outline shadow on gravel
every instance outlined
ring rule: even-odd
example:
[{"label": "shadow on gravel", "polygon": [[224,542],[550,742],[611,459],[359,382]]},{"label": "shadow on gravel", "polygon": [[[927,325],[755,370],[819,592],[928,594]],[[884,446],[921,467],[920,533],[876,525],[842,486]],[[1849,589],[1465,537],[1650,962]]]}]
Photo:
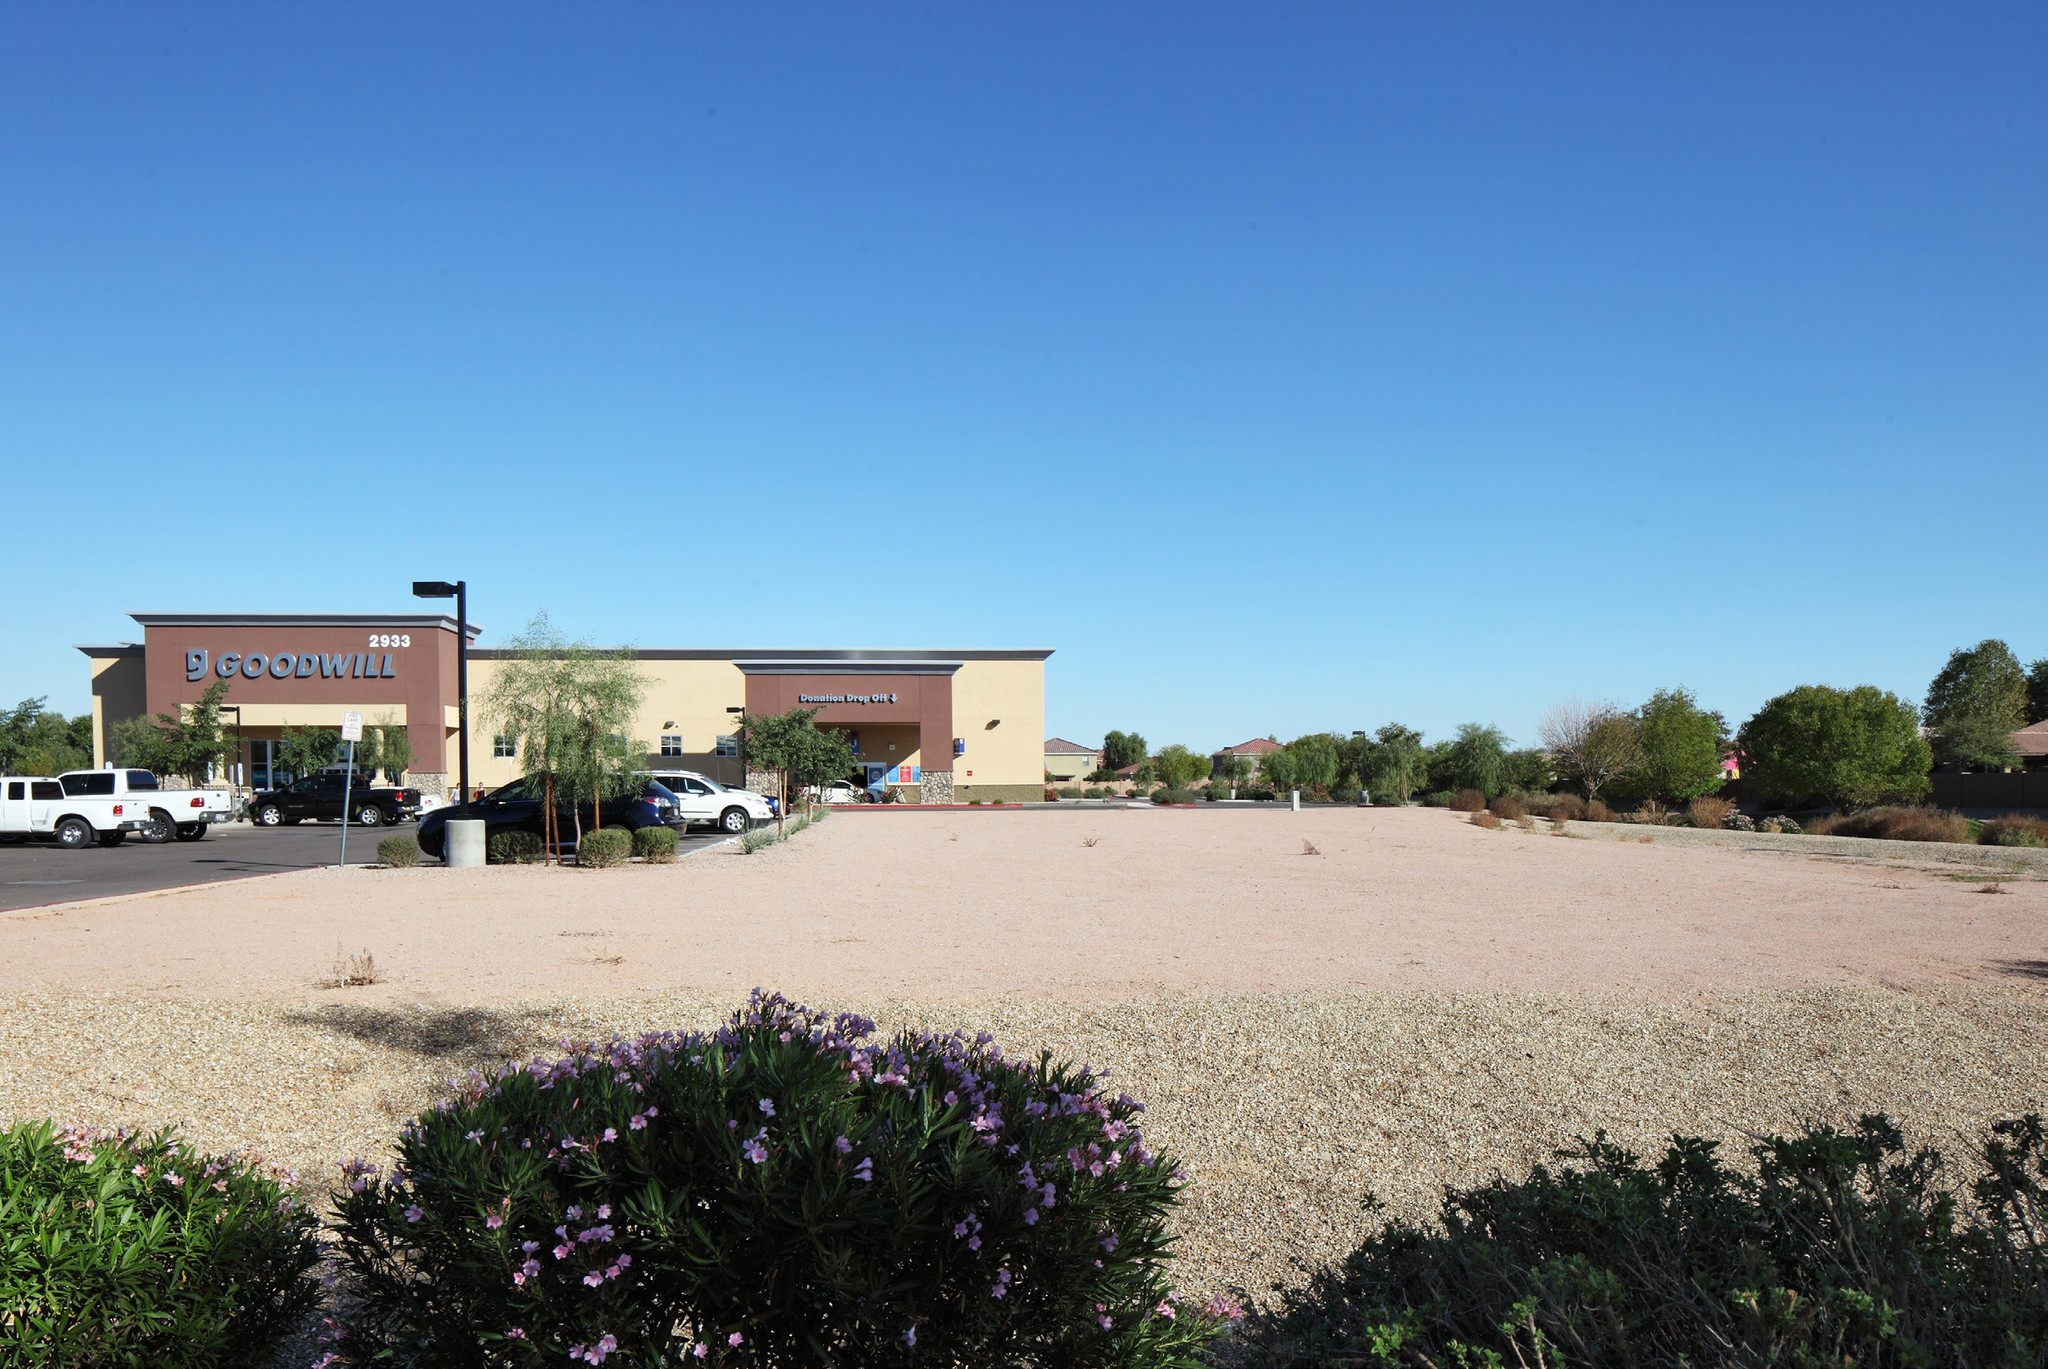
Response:
[{"label": "shadow on gravel", "polygon": [[1994,963],[1994,967],[2006,975],[2048,981],[2048,960],[2035,959],[2033,960],[2010,960]]},{"label": "shadow on gravel", "polygon": [[480,1008],[400,1009],[334,1004],[312,1009],[290,1010],[281,1016],[291,1024],[342,1032],[367,1044],[402,1051],[436,1061],[458,1060],[473,1064],[496,1063],[541,1052],[552,1053],[559,1044],[556,1035],[540,1028],[543,1014],[535,1010],[500,1011]]}]

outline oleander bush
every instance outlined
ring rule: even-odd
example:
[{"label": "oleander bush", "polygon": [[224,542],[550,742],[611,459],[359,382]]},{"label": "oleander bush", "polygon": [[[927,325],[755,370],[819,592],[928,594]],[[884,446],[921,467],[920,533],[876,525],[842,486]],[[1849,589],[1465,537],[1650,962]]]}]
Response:
[{"label": "oleander bush", "polygon": [[259,1363],[319,1302],[317,1218],[296,1199],[290,1180],[249,1157],[201,1155],[166,1131],[144,1134],[56,1128],[47,1122],[27,1122],[0,1132],[0,1364],[48,1369],[194,1369]]},{"label": "oleander bush", "polygon": [[2012,847],[2048,847],[2048,819],[2019,814],[2008,814],[1998,818],[1991,819],[1982,824],[1978,838],[1982,844]]},{"label": "oleander bush", "polygon": [[1486,798],[1481,790],[1474,788],[1460,789],[1450,800],[1448,805],[1453,811],[1466,812],[1477,812],[1486,808]]},{"label": "oleander bush", "polygon": [[487,864],[526,864],[544,859],[545,845],[539,834],[524,830],[508,830],[488,835],[486,843]]},{"label": "oleander bush", "polygon": [[1166,787],[1155,791],[1151,796],[1152,802],[1159,805],[1192,804],[1200,801],[1200,796],[1191,789]]},{"label": "oleander bush", "polygon": [[631,835],[631,854],[648,863],[674,863],[677,858],[679,839],[675,830],[665,826],[649,826],[634,830]]},{"label": "oleander bush", "polygon": [[1723,1165],[1716,1141],[1677,1136],[1653,1166],[1597,1135],[1522,1179],[1445,1192],[1437,1222],[1420,1226],[1389,1219],[1338,1268],[1320,1270],[1249,1328],[1271,1366],[1693,1366],[1978,1369],[2048,1363],[2048,1133],[2038,1115],[1997,1124],[1980,1144],[1975,1182],[1955,1185],[1938,1151],[1909,1148],[1890,1119],[1871,1115],[1845,1131],[1818,1124],[1793,1137],[1765,1136],[1750,1146],[1754,1166]]},{"label": "oleander bush", "polygon": [[1736,811],[1734,804],[1728,800],[1712,795],[1700,795],[1692,798],[1687,805],[1687,815],[1692,827],[1705,830],[1724,830],[1730,814]]},{"label": "oleander bush", "polygon": [[1828,815],[1813,820],[1806,829],[1810,834],[1921,842],[1968,842],[1970,838],[1969,824],[1961,815],[1926,807],[1884,806],[1843,815]]},{"label": "oleander bush", "polygon": [[633,839],[631,830],[615,827],[583,833],[576,849],[576,864],[583,868],[602,869],[613,868],[627,864],[632,853]]},{"label": "oleander bush", "polygon": [[415,836],[408,834],[396,834],[382,838],[377,844],[377,859],[385,866],[393,868],[411,868],[419,865],[422,853]]},{"label": "oleander bush", "polygon": [[334,1232],[357,1306],[340,1319],[338,1350],[352,1361],[453,1368],[594,1363],[766,1366],[1194,1366],[1231,1306],[1178,1306],[1165,1280],[1168,1217],[1183,1181],[1171,1158],[1150,1150],[1138,1128],[1139,1103],[1106,1093],[1101,1076],[1050,1059],[1009,1059],[989,1038],[906,1033],[878,1042],[871,1021],[824,1015],[761,992],[716,1033],[644,1035],[475,1078],[403,1129],[391,1174],[351,1161]]}]

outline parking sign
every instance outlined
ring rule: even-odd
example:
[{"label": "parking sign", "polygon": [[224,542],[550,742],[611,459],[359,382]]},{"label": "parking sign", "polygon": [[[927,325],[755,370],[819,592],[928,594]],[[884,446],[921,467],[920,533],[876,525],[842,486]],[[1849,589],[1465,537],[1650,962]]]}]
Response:
[{"label": "parking sign", "polygon": [[363,732],[363,714],[359,712],[345,712],[341,733],[342,740],[353,742],[361,741]]}]

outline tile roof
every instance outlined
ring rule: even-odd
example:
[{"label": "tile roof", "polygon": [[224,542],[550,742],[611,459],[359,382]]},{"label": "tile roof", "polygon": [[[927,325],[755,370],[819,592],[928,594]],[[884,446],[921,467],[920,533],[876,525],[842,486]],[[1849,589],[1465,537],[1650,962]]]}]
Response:
[{"label": "tile roof", "polygon": [[1265,738],[1255,738],[1246,742],[1226,748],[1215,754],[1235,756],[1257,756],[1283,750],[1284,746]]},{"label": "tile roof", "polygon": [[1100,748],[1086,746],[1055,737],[1046,740],[1044,748],[1045,754],[1067,754],[1096,755]]},{"label": "tile roof", "polygon": [[2023,756],[2048,756],[2048,721],[2044,721],[2010,733],[2010,742],[2016,752]]}]

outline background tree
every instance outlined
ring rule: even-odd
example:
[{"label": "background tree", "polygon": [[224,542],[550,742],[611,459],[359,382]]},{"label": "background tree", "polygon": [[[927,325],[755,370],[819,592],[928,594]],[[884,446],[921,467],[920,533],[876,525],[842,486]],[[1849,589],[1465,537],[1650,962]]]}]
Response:
[{"label": "background tree", "polygon": [[231,682],[217,679],[197,700],[172,712],[125,719],[114,725],[109,734],[111,757],[118,764],[151,770],[161,778],[180,776],[196,784],[204,783],[214,769],[223,765],[234,748],[233,738],[225,729],[219,712]]},{"label": "background tree", "polygon": [[1397,723],[1390,723],[1378,729],[1363,757],[1363,787],[1376,796],[1391,794],[1404,805],[1416,790],[1421,789],[1428,779],[1429,760],[1421,733]]},{"label": "background tree", "polygon": [[1155,772],[1162,783],[1171,788],[1187,788],[1209,773],[1211,768],[1209,759],[1180,744],[1172,744],[1165,747],[1152,759]]},{"label": "background tree", "polygon": [[377,741],[377,764],[391,784],[401,784],[414,759],[414,754],[407,725],[394,723],[387,714],[379,718],[375,730]]},{"label": "background tree", "polygon": [[823,730],[816,727],[815,720],[820,708],[796,708],[777,715],[742,715],[741,724],[750,768],[775,773],[779,792],[777,824],[781,831],[791,794],[808,786],[833,782],[849,775],[858,765],[846,733],[837,729]]},{"label": "background tree", "polygon": [[1503,792],[1546,793],[1557,783],[1557,775],[1548,755],[1540,748],[1513,749],[1504,756],[1501,777]]},{"label": "background tree", "polygon": [[576,839],[580,844],[582,800],[599,810],[603,800],[636,786],[635,769],[644,762],[645,749],[626,735],[645,691],[645,679],[630,651],[603,651],[563,638],[543,611],[511,642],[479,710],[498,734],[511,738],[526,778],[541,787],[544,839],[550,851],[561,844],[557,806],[566,799]]},{"label": "background tree", "polygon": [[91,766],[91,715],[68,720],[59,713],[48,711],[42,698],[23,701],[14,708],[0,713],[0,774],[54,775]]},{"label": "background tree", "polygon": [[343,758],[343,744],[338,730],[318,727],[288,727],[283,730],[278,750],[278,758],[282,766],[296,777],[309,776],[328,766],[338,764]]},{"label": "background tree", "polygon": [[1299,762],[1292,752],[1284,748],[1263,754],[1259,760],[1259,775],[1264,784],[1281,793],[1300,787],[1299,777]]},{"label": "background tree", "polygon": [[1232,792],[1247,785],[1255,772],[1255,768],[1249,758],[1242,755],[1235,755],[1227,758],[1217,776]]},{"label": "background tree", "polygon": [[1635,713],[1639,751],[1638,764],[1615,786],[1618,792],[1633,796],[1658,798],[1682,804],[1697,796],[1717,791],[1724,784],[1719,762],[1728,745],[1727,724],[1722,715],[1699,708],[1693,694],[1682,686],[1655,692]]},{"label": "background tree", "polygon": [[1143,762],[1148,758],[1148,748],[1145,738],[1136,732],[1127,733],[1113,730],[1104,735],[1102,769],[1112,771]]},{"label": "background tree", "polygon": [[1460,725],[1455,739],[1432,771],[1433,781],[1441,788],[1458,790],[1475,788],[1490,799],[1502,792],[1504,767],[1507,753],[1507,738],[1496,726],[1467,723]]},{"label": "background tree", "polygon": [[1975,770],[2000,770],[2019,763],[2009,740],[2010,733],[2025,725],[2030,684],[2018,660],[2003,641],[1988,638],[1971,649],[1954,651],[1928,688],[1921,716],[1928,729],[1935,763]]},{"label": "background tree", "polygon": [[2027,726],[2048,720],[2048,657],[2032,662],[2027,674],[2027,697],[2026,714]]},{"label": "background tree", "polygon": [[[1268,753],[1261,762],[1268,783],[1279,789],[1299,789],[1311,793],[1327,792],[1337,781],[1341,767],[1339,739],[1328,733],[1311,733],[1298,737],[1286,744],[1282,752]],[[1288,758],[1276,767],[1267,763],[1282,755]],[[1284,780],[1275,777],[1284,773]]]},{"label": "background tree", "polygon": [[1863,807],[1890,802],[1915,803],[1930,790],[1931,749],[1919,734],[1918,717],[1912,706],[1891,693],[1867,685],[1846,690],[1808,684],[1769,700],[1742,726],[1737,739],[1744,756],[1744,790],[1768,806],[1789,807],[1818,802],[1837,807]]},{"label": "background tree", "polygon": [[1636,767],[1641,751],[1636,719],[1606,704],[1589,704],[1572,700],[1551,707],[1538,727],[1544,745],[1559,776],[1583,789],[1589,799],[1597,798],[1601,790]]}]

